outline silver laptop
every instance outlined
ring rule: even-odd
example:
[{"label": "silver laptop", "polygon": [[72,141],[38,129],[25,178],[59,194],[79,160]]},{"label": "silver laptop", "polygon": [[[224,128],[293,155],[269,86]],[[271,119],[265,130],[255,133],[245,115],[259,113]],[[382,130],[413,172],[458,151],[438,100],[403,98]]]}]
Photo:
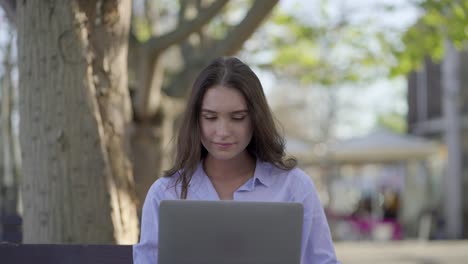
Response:
[{"label": "silver laptop", "polygon": [[159,220],[159,239],[158,260],[159,264],[287,264],[300,264],[303,217],[303,205],[298,203],[262,202],[215,201],[165,200],[160,203]]}]

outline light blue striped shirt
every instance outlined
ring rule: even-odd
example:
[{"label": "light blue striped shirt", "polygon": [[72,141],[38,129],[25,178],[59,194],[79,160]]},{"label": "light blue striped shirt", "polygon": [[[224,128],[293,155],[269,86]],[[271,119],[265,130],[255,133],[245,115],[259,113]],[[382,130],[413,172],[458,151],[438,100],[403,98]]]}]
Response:
[{"label": "light blue striped shirt", "polygon": [[[285,202],[298,202],[304,205],[304,221],[302,239],[301,264],[324,264],[339,263],[336,258],[328,224],[314,185],[310,177],[298,168],[288,171],[280,169],[269,163],[257,161],[254,176],[234,192],[233,199],[237,201],[262,201]],[[175,189],[175,177],[165,177],[157,180],[150,188],[143,206],[140,242],[133,247],[133,259],[135,264],[156,264],[158,251],[158,210],[160,201],[179,199],[180,195],[180,183]],[[211,182],[200,163],[192,178],[186,199],[193,200],[219,200],[219,197]]]}]

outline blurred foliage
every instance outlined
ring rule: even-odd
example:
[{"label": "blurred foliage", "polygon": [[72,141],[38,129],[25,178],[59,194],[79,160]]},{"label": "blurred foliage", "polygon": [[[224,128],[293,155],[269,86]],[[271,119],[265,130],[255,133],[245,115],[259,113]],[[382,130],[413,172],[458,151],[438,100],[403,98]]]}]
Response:
[{"label": "blurred foliage", "polygon": [[355,84],[372,81],[382,75],[386,75],[391,63],[391,46],[382,40],[387,38],[380,32],[376,32],[364,25],[370,21],[364,21],[359,23],[351,22],[352,12],[342,12],[346,15],[331,16],[322,3],[320,13],[320,23],[313,23],[296,14],[287,14],[277,9],[265,29],[270,33],[263,36],[265,42],[271,43],[269,47],[262,46],[259,50],[271,50],[271,62],[264,65],[281,77],[298,80],[303,84],[315,83],[328,87],[345,84]]},{"label": "blurred foliage", "polygon": [[204,33],[211,38],[217,40],[223,39],[226,35],[226,32],[240,22],[241,20],[246,14],[249,9],[248,7],[252,5],[252,0],[239,0],[235,1],[231,1],[225,6],[224,11],[217,16],[212,19],[207,25]]},{"label": "blurred foliage", "polygon": [[[140,42],[144,42],[154,35],[156,36],[161,35],[177,28],[180,19],[182,15],[180,13],[183,5],[185,8],[185,19],[193,19],[197,12],[194,7],[202,2],[188,1],[183,2],[170,0],[136,0],[133,2],[132,25],[132,32]],[[203,28],[203,32],[197,32],[202,34],[207,38],[211,40],[218,40],[222,39],[226,36],[226,32],[242,20],[252,3],[252,0],[238,0],[228,2],[223,11],[217,15]]]},{"label": "blurred foliage", "polygon": [[391,131],[399,133],[406,133],[407,127],[406,119],[404,115],[400,113],[392,112],[388,113],[380,114],[377,118],[377,126],[380,127],[388,129]]},{"label": "blurred foliage", "polygon": [[[468,0],[412,0],[412,4],[420,10],[420,17],[415,24],[403,32],[395,32],[392,28],[376,30],[372,29],[373,20],[356,22],[354,18],[360,10],[350,11],[344,10],[343,15],[332,15],[325,7],[328,1],[323,0],[320,5],[320,23],[310,23],[309,19],[292,14],[287,14],[277,9],[268,25],[271,36],[266,35],[262,37],[272,38],[270,46],[260,48],[272,50],[272,63],[265,66],[288,78],[298,79],[303,83],[318,83],[325,86],[332,86],[338,84],[369,82],[380,76],[385,75],[392,77],[405,75],[411,71],[419,68],[424,58],[430,56],[435,62],[439,62],[444,56],[444,43],[446,39],[451,40],[458,49],[466,47],[468,35]],[[395,11],[396,6],[387,4],[379,7],[381,12],[391,12]]]},{"label": "blurred foliage", "polygon": [[142,16],[135,16],[133,17],[132,30],[134,35],[139,42],[144,42],[151,38],[152,34],[152,27],[149,21]]},{"label": "blurred foliage", "polygon": [[160,35],[171,30],[175,27],[180,7],[179,1],[165,0],[134,0],[132,3],[132,17],[131,30],[133,34],[139,42],[145,42],[153,36],[156,35]]},{"label": "blurred foliage", "polygon": [[446,39],[452,41],[456,47],[460,49],[466,46],[468,35],[468,0],[424,0],[418,3],[422,11],[422,15],[416,23],[406,31],[402,39],[404,45],[403,49],[394,51],[398,63],[391,71],[391,76],[406,74],[413,70],[418,69],[426,56],[430,56],[435,62],[440,62],[444,55],[444,43]]},{"label": "blurred foliage", "polygon": [[[263,66],[283,77],[298,80],[303,84],[316,83],[326,86],[333,86],[339,84],[368,82],[383,75],[395,76],[404,75],[420,66],[422,61],[428,54],[436,62],[442,60],[444,53],[444,40],[448,38],[459,48],[466,45],[468,34],[468,0],[412,0],[420,9],[422,17],[399,38],[399,44],[391,39],[392,29],[371,30],[374,21],[361,21],[357,23],[353,19],[361,10],[342,10],[340,15],[333,14],[326,7],[329,1],[322,0],[317,11],[318,23],[311,23],[309,19],[296,13],[286,13],[277,7],[272,16],[260,30],[265,33],[258,33],[256,48],[245,51],[250,56],[256,56],[260,53],[268,53],[269,60],[263,60]],[[154,34],[156,21],[159,34],[177,25],[177,19],[180,6],[177,1],[159,0],[156,8],[152,9],[159,14],[149,14],[148,1],[136,0],[141,5],[140,12],[134,12],[132,29],[138,40],[144,42]],[[207,24],[203,31],[205,41],[221,39],[229,29],[243,17],[251,0],[230,1],[224,11]],[[380,11],[393,12],[396,6],[388,4],[383,4]]]}]

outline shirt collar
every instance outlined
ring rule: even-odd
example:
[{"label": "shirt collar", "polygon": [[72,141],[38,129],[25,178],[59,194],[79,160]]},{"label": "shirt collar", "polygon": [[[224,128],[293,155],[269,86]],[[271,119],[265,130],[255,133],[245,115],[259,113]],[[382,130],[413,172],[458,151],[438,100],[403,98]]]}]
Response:
[{"label": "shirt collar", "polygon": [[272,183],[272,178],[270,174],[271,170],[271,164],[261,161],[257,158],[256,162],[256,166],[252,183],[254,185],[258,182],[262,184],[267,187],[270,187]]},{"label": "shirt collar", "polygon": [[[247,185],[244,185],[244,188],[247,187],[246,189],[250,190],[254,190],[257,184],[261,184],[267,187],[271,187],[273,180],[272,175],[270,175],[272,167],[270,163],[261,161],[257,157],[256,164],[255,168],[254,175],[251,181],[249,181]],[[203,169],[203,161],[200,162],[196,170],[192,179],[191,185],[197,185],[202,182],[202,178],[207,178],[204,180],[209,180],[205,173]]]}]

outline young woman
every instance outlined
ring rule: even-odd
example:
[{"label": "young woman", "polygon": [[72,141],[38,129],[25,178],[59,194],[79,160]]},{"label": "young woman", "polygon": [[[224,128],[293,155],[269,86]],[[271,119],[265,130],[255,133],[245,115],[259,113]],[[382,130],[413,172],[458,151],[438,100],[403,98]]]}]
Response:
[{"label": "young woman", "polygon": [[302,240],[302,264],[337,263],[328,225],[314,185],[310,177],[296,166],[296,160],[285,158],[284,142],[277,130],[259,79],[249,67],[238,59],[233,57],[223,57],[215,60],[200,73],[193,86],[178,137],[176,158],[174,167],[152,185],[148,193],[143,207],[140,243],[133,247],[134,264],[144,264],[157,263],[158,245],[158,207],[161,200],[174,199],[298,202],[304,205],[304,218]]}]

